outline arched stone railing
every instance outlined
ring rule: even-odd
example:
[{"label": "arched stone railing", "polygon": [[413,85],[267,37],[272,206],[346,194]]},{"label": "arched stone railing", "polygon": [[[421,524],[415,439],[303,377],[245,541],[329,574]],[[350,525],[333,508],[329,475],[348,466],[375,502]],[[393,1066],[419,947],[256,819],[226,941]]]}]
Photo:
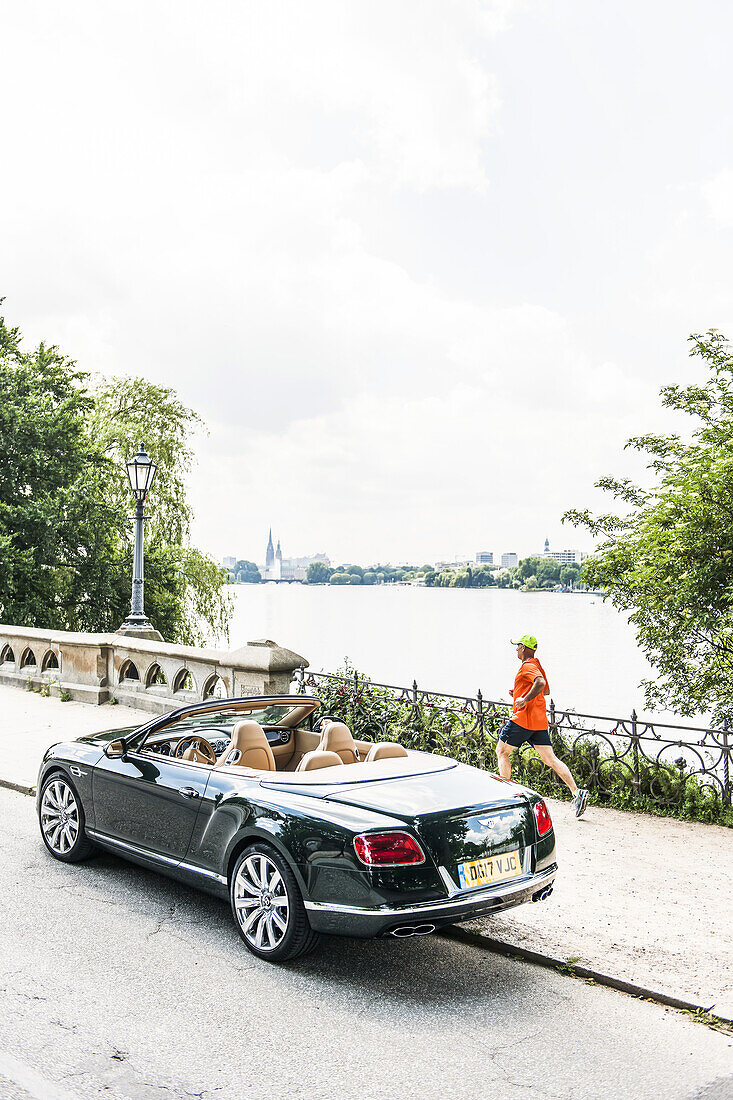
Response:
[{"label": "arched stone railing", "polygon": [[0,625],[0,682],[25,688],[49,685],[52,693],[63,691],[75,699],[93,703],[105,703],[113,698],[122,703],[161,714],[182,704],[215,696],[238,696],[287,693],[296,671],[305,660],[302,656],[265,639],[250,642],[231,652],[176,645],[113,634],[87,634]]},{"label": "arched stone railing", "polygon": [[174,679],[173,684],[173,691],[175,695],[181,692],[189,692],[196,693],[196,684],[191,674],[187,669],[183,668],[179,672]]},{"label": "arched stone railing", "polygon": [[53,649],[48,649],[45,653],[42,660],[42,672],[51,675],[60,676],[60,667],[59,654]]},{"label": "arched stone railing", "polygon": [[176,699],[185,702],[197,700],[202,697],[198,694],[197,687],[194,677],[188,669],[184,667],[179,670],[173,680],[173,694]]},{"label": "arched stone railing", "polygon": [[31,648],[27,645],[22,654],[20,664],[21,671],[25,671],[29,674],[33,674],[37,668],[37,662],[35,654]]},{"label": "arched stone railing", "polygon": [[118,676],[118,683],[131,682],[136,683],[140,683],[140,675],[137,667],[132,660],[127,659],[121,665]]}]

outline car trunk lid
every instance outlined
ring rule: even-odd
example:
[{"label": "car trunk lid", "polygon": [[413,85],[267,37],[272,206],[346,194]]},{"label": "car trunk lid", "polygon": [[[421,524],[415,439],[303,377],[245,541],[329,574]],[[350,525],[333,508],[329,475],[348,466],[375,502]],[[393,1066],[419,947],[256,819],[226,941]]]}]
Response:
[{"label": "car trunk lid", "polygon": [[456,763],[453,767],[428,771],[422,774],[412,774],[330,787],[325,796],[330,800],[381,812],[411,820],[434,814],[459,813],[494,804],[509,805],[524,801],[522,789],[517,785],[470,766]]},{"label": "car trunk lid", "polygon": [[476,807],[467,813],[433,815],[414,822],[415,831],[432,856],[438,866],[445,869],[450,877],[446,883],[453,889],[469,889],[531,872],[532,846],[535,838],[534,816],[530,805],[526,798],[507,805],[490,804]]},{"label": "car trunk lid", "polygon": [[329,800],[389,814],[409,824],[438,866],[444,868],[450,877],[446,884],[449,888],[462,889],[485,885],[487,874],[504,877],[515,877],[530,870],[531,848],[535,838],[534,817],[530,803],[522,788],[464,764],[453,769],[424,776],[362,784],[329,792]]}]

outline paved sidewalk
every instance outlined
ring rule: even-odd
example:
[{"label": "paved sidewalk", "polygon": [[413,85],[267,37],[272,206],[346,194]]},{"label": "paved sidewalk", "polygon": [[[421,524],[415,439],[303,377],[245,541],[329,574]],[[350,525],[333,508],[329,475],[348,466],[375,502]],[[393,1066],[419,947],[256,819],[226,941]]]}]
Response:
[{"label": "paved sidewalk", "polygon": [[[569,804],[548,799],[557,837],[559,871],[553,895],[546,901],[466,924],[465,928],[505,944],[563,960],[571,960],[622,981],[707,1007],[728,1005],[733,1014],[733,932],[730,915],[733,911],[733,831],[722,827],[589,807],[583,818],[576,820]],[[146,712],[120,706],[95,706],[58,700],[0,685],[0,780],[28,787],[35,784],[39,762],[48,744],[99,730],[138,725],[146,720]]]},{"label": "paved sidewalk", "polygon": [[40,762],[47,748],[54,743],[109,729],[138,726],[155,716],[144,711],[119,705],[96,706],[72,701],[62,702],[56,697],[45,698],[35,693],[23,691],[15,687],[0,685],[0,780],[23,787],[35,786]]}]

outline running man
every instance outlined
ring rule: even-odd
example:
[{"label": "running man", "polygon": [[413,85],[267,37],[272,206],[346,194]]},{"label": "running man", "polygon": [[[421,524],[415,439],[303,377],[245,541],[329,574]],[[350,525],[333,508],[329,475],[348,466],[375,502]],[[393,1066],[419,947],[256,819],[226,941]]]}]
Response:
[{"label": "running man", "polygon": [[521,663],[511,694],[513,699],[513,715],[502,729],[497,746],[499,773],[504,778],[511,779],[511,756],[514,749],[527,742],[534,748],[545,765],[551,768],[568,787],[572,794],[576,817],[580,817],[585,810],[588,799],[588,790],[578,788],[568,767],[554,753],[549,735],[545,699],[550,692],[548,679],[535,654],[537,647],[537,638],[527,634],[512,644],[517,646],[517,656]]}]

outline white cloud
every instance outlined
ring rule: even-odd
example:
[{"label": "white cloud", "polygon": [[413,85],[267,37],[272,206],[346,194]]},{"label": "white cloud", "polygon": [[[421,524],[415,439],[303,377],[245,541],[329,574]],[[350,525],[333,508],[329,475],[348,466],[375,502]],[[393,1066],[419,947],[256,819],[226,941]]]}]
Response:
[{"label": "white cloud", "polygon": [[[633,4],[603,21],[589,5],[477,0],[288,0],[167,4],[134,0],[124,5],[30,0],[4,14],[0,93],[4,101],[0,252],[7,317],[33,339],[56,341],[87,370],[142,373],[177,389],[211,424],[194,481],[198,540],[214,552],[257,556],[269,521],[279,526],[288,554],[320,549],[342,558],[437,556],[486,547],[533,550],[543,535],[573,543],[578,536],[556,530],[564,507],[596,501],[590,484],[602,473],[631,467],[620,449],[626,436],[659,426],[656,391],[665,380],[686,377],[685,335],[730,318],[731,169],[700,128],[727,125],[729,62],[710,53],[701,88],[669,83],[677,50],[697,56],[707,31],[703,12],[692,27],[677,25],[664,5],[640,18]],[[530,491],[518,491],[518,449],[527,447],[533,460]],[[703,186],[689,186],[689,147],[699,145]],[[662,19],[666,50],[651,48]]]},{"label": "white cloud", "polygon": [[[589,485],[590,456],[600,473],[640,465],[634,459],[618,458],[623,441],[638,428],[638,411],[654,397],[649,385],[623,373],[615,363],[588,364],[574,350],[560,319],[546,311],[527,308],[483,311],[441,299],[428,289],[416,314],[427,319],[427,342],[434,347],[435,372],[417,371],[410,386],[404,373],[391,381],[389,371],[369,374],[336,408],[307,410],[273,437],[270,425],[249,424],[235,439],[224,425],[217,426],[210,450],[218,450],[215,499],[205,502],[211,488],[198,481],[200,509],[213,515],[235,496],[242,506],[230,518],[232,541],[253,555],[261,551],[262,531],[272,521],[289,554],[308,532],[311,544],[303,550],[328,549],[336,561],[431,557],[450,557],[454,552],[474,553],[473,540],[497,548],[508,539],[523,552],[535,550],[551,515],[553,537],[557,537],[560,513],[582,500],[599,502]],[[411,312],[404,310],[404,332],[389,331],[389,342],[398,346],[411,325]],[[563,537],[575,545],[579,536],[566,532]],[[460,331],[465,346],[451,346]]]},{"label": "white cloud", "polygon": [[77,172],[198,173],[287,167],[297,162],[327,163],[363,158],[375,175],[398,187],[485,187],[483,143],[498,105],[495,82],[472,54],[473,38],[499,32],[508,3],[373,2],[367,5],[339,0],[261,3],[160,4],[135,2],[113,7],[74,1],[63,6],[30,1],[12,19],[12,50],[5,50],[3,79],[7,93],[23,93],[23,109],[6,116],[6,136],[17,152],[43,162],[56,178],[58,166],[73,163]]}]

